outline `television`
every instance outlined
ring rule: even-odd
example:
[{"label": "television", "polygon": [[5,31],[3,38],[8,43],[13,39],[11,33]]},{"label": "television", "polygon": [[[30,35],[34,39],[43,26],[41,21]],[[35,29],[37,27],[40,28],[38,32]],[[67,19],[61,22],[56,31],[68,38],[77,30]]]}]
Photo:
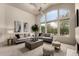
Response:
[{"label": "television", "polygon": [[77,28],[79,25],[79,9],[77,9],[76,14],[77,14],[77,18],[76,22]]}]

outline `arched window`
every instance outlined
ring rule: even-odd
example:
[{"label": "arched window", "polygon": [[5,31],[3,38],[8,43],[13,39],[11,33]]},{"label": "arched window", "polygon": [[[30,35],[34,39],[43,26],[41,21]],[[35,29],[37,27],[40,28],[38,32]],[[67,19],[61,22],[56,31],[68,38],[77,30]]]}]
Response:
[{"label": "arched window", "polygon": [[47,13],[47,23],[46,21],[47,25],[47,33],[51,33],[55,35],[57,34],[58,22],[57,23],[58,17],[58,10],[53,10]]},{"label": "arched window", "polygon": [[69,15],[69,10],[67,9],[59,9],[59,17],[68,17]]},{"label": "arched window", "polygon": [[58,10],[53,10],[47,13],[47,21],[50,21],[57,20],[58,16]]},{"label": "arched window", "polygon": [[[69,34],[69,20],[70,18],[69,18],[69,10],[68,9],[56,9],[56,10],[52,10],[46,13],[46,19],[45,19],[45,15],[43,15],[41,18],[40,21],[41,22],[41,32],[45,32],[45,26],[47,30],[47,33],[51,33],[55,35],[59,34],[59,35],[68,35]],[[46,21],[46,23],[45,22]],[[45,25],[46,24],[46,25]],[[59,32],[59,33],[58,33]]]}]

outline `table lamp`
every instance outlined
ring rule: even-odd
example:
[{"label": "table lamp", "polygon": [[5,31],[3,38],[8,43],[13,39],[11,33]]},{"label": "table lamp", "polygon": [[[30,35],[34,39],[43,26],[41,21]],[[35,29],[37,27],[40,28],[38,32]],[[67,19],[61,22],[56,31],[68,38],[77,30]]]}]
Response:
[{"label": "table lamp", "polygon": [[14,32],[13,30],[8,30],[9,35],[10,33],[10,38],[11,38]]}]

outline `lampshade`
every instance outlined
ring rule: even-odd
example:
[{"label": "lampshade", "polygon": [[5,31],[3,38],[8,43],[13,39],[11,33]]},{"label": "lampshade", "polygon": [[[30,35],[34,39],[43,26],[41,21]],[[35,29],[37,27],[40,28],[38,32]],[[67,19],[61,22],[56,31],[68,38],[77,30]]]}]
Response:
[{"label": "lampshade", "polygon": [[8,33],[11,34],[13,33],[13,30],[9,30]]}]

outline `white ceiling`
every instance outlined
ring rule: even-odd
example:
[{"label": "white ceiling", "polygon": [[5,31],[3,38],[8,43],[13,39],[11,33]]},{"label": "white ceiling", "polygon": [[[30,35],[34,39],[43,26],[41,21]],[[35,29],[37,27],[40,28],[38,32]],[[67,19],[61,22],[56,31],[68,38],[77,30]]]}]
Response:
[{"label": "white ceiling", "polygon": [[38,15],[39,13],[40,6],[41,8],[42,6],[42,11],[43,11],[52,5],[54,4],[48,3],[11,3],[7,5],[10,5],[23,10],[31,13],[35,15]]}]

